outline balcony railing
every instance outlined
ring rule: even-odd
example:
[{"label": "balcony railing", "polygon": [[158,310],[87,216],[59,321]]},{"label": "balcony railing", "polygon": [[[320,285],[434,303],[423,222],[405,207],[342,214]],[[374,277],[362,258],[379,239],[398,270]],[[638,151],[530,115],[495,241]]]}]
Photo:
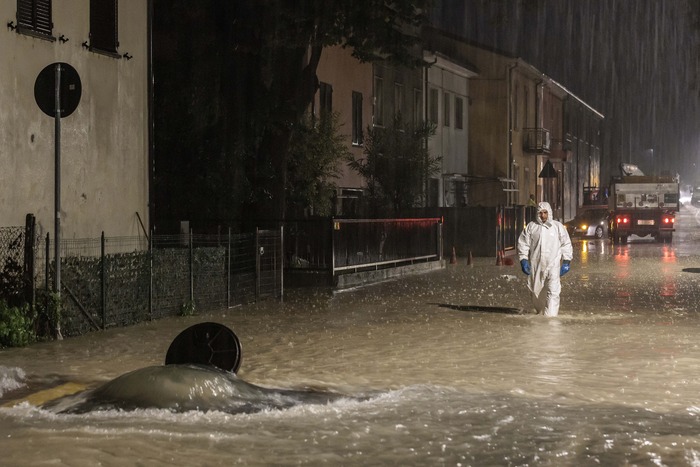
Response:
[{"label": "balcony railing", "polygon": [[527,128],[523,130],[523,147],[524,151],[532,153],[549,153],[551,149],[551,139],[549,130],[541,128]]}]

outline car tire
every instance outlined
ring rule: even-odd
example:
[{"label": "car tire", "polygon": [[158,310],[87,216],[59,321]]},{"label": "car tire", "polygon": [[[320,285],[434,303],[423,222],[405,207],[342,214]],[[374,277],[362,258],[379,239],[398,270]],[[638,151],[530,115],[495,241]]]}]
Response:
[{"label": "car tire", "polygon": [[596,239],[600,239],[603,238],[604,232],[602,226],[598,226],[595,230],[595,231],[594,235]]}]

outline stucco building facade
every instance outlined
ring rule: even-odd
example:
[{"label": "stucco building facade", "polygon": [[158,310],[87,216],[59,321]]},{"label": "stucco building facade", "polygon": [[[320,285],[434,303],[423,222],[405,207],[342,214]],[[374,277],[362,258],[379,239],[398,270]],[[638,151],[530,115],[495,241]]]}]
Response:
[{"label": "stucco building facade", "polygon": [[[0,226],[23,225],[27,214],[35,214],[38,234],[54,233],[56,184],[60,186],[60,213],[61,235],[63,239],[97,237],[104,231],[107,236],[144,236],[143,224],[148,229],[149,170],[148,105],[148,2],[95,2],[88,0],[0,0],[0,15],[6,25],[0,39],[0,55],[3,59],[0,77]],[[56,63],[66,63],[77,72],[81,89],[80,99],[73,113],[60,119],[60,183],[55,171],[56,140],[55,119],[41,111],[35,98],[35,84],[40,72]]]}]

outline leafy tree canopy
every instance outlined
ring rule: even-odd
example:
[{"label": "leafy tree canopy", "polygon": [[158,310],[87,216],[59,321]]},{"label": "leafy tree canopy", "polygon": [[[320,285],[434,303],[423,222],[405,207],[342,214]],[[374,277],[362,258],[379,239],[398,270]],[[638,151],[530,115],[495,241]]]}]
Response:
[{"label": "leafy tree canopy", "polygon": [[318,87],[316,72],[323,48],[335,45],[351,48],[353,55],[361,61],[383,60],[411,66],[419,64],[420,54],[412,53],[419,42],[419,27],[428,20],[426,12],[433,0],[384,1],[380,0],[250,0],[231,2],[228,6],[233,17],[227,51],[232,55],[229,80],[235,87],[230,104],[239,106],[230,122],[236,129],[236,139],[244,141],[247,155],[246,174],[256,196],[252,201],[250,212],[265,213],[272,219],[285,219],[285,192],[292,128],[300,121],[312,102]]},{"label": "leafy tree canopy", "polygon": [[417,127],[403,124],[400,119],[395,119],[393,126],[386,128],[377,127],[368,129],[365,141],[365,159],[349,160],[349,166],[356,171],[366,180],[371,199],[375,204],[375,209],[379,210],[388,205],[396,216],[408,208],[415,207],[425,193],[424,187],[428,178],[438,172],[441,166],[441,156],[430,156],[427,147],[427,139],[435,134],[434,124],[425,123]]},{"label": "leafy tree canopy", "polygon": [[299,217],[306,215],[328,216],[332,214],[332,200],[335,189],[334,180],[338,177],[339,169],[339,163],[349,158],[350,154],[343,136],[339,131],[338,115],[334,113],[318,120],[307,115],[294,129],[291,141],[287,177],[287,212]]}]

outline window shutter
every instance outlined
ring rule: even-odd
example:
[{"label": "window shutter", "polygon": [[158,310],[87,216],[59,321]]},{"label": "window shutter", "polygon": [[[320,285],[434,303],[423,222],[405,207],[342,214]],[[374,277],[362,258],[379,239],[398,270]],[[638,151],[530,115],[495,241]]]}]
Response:
[{"label": "window shutter", "polygon": [[52,31],[52,21],[51,0],[17,0],[17,18],[18,26],[44,35],[51,35]]},{"label": "window shutter", "polygon": [[117,0],[90,0],[90,47],[96,49],[108,52],[116,53],[118,45],[118,34],[117,13],[118,9]]}]

